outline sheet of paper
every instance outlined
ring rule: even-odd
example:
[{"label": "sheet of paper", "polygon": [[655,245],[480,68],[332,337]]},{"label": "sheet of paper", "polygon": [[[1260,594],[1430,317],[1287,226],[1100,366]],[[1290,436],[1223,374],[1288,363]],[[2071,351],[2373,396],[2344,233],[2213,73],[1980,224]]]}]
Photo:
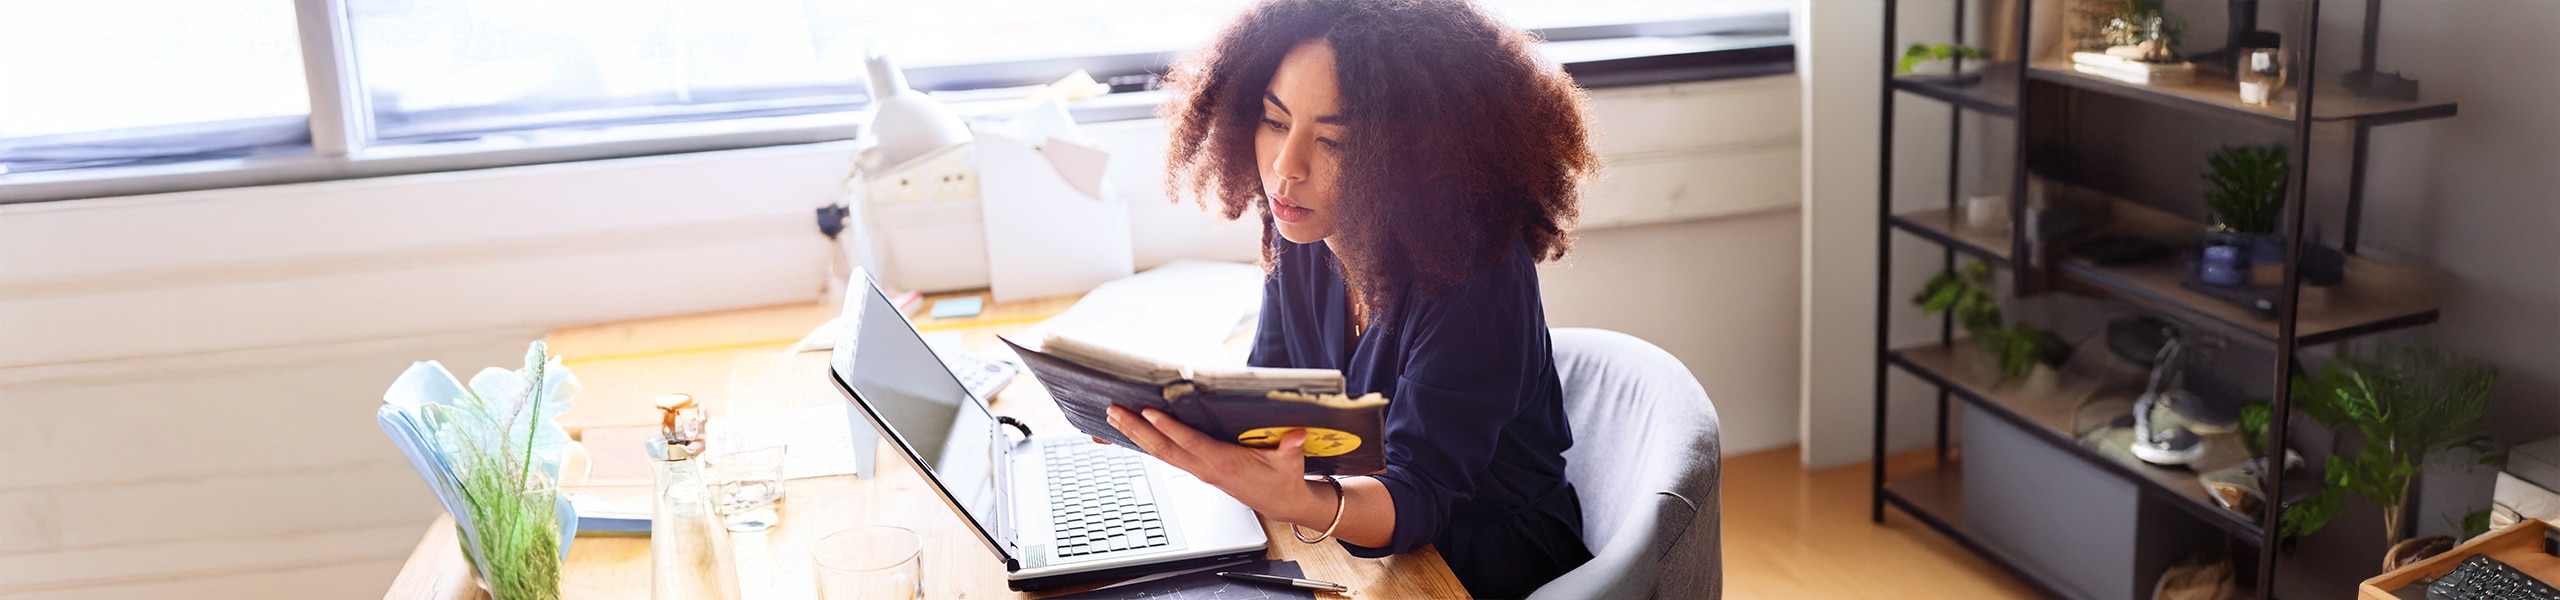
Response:
[{"label": "sheet of paper", "polygon": [[1035,349],[1049,334],[1063,335],[1169,362],[1197,366],[1243,365],[1244,351],[1225,347],[1225,341],[1252,323],[1259,313],[1264,275],[1258,266],[1231,262],[1181,260],[1098,286],[1066,311],[1008,338]]},{"label": "sheet of paper", "polygon": [[855,474],[858,464],[847,414],[848,406],[807,407],[713,418],[707,425],[707,434],[715,455],[728,449],[748,449],[778,445],[787,445],[784,462],[785,479]]},{"label": "sheet of paper", "polygon": [[964,337],[962,331],[952,330],[947,330],[921,334],[922,339],[930,346],[940,349],[962,349]]}]

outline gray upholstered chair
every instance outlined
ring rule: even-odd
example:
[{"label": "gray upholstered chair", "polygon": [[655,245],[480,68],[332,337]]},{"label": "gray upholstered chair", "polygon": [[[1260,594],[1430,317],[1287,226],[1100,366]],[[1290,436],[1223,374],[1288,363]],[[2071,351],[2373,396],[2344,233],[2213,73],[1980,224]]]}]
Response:
[{"label": "gray upholstered chair", "polygon": [[1719,495],[1720,455],[1718,418],[1702,386],[1678,359],[1650,343],[1622,333],[1593,329],[1566,328],[1551,331],[1552,349],[1564,390],[1564,402],[1575,443],[1567,453],[1567,478],[1575,484],[1583,510],[1584,540],[1595,558],[1536,591],[1530,598],[1719,598],[1722,591]]}]

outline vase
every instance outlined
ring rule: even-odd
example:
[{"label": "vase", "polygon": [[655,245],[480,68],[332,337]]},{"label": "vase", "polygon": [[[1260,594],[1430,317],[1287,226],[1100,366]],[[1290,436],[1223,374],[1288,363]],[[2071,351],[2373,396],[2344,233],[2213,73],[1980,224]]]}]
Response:
[{"label": "vase", "polygon": [[[560,598],[560,573],[577,529],[577,517],[569,500],[554,487],[541,486],[522,492],[514,505],[527,508],[545,506],[557,521],[555,551],[536,557],[488,556],[481,542],[482,532],[473,531],[469,520],[457,515],[457,538],[473,568],[474,583],[495,600],[551,600]],[[504,565],[510,570],[505,573],[494,573],[493,566]],[[506,583],[492,583],[500,577],[513,578]]]}]

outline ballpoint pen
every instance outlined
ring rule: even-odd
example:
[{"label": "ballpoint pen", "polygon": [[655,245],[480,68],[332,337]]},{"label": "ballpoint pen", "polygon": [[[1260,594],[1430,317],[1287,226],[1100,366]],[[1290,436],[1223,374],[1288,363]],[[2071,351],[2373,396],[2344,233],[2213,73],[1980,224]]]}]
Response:
[{"label": "ballpoint pen", "polygon": [[1339,584],[1316,580],[1240,572],[1219,572],[1215,575],[1228,578],[1267,584],[1340,593],[1349,593],[1349,588]]},{"label": "ballpoint pen", "polygon": [[1224,568],[1229,568],[1246,564],[1252,561],[1248,559],[1234,561],[1196,568],[1171,571],[1146,575],[1099,587],[1089,591],[1098,591],[1123,587],[1184,575]]}]

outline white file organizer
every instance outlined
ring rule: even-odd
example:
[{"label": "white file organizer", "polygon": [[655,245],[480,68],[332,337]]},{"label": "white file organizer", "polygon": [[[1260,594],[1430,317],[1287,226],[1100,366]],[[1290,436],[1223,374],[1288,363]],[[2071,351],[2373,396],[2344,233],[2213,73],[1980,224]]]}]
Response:
[{"label": "white file organizer", "polygon": [[892,290],[934,292],[980,288],[989,285],[989,267],[975,144],[950,146],[867,176],[859,187],[861,197],[848,205],[859,207],[856,225],[863,234],[855,247],[868,250],[872,261],[853,261],[870,266],[884,288]]},{"label": "white file organizer", "polygon": [[902,164],[868,174],[859,186],[855,227],[861,233],[847,249],[868,251],[870,260],[847,261],[869,265],[886,289],[930,292],[991,288],[996,302],[1080,293],[1134,272],[1127,202],[1110,192],[1102,177],[1109,155],[1098,149],[1052,136],[1037,144],[1022,142],[1012,135],[981,129],[973,142],[944,148]]}]

